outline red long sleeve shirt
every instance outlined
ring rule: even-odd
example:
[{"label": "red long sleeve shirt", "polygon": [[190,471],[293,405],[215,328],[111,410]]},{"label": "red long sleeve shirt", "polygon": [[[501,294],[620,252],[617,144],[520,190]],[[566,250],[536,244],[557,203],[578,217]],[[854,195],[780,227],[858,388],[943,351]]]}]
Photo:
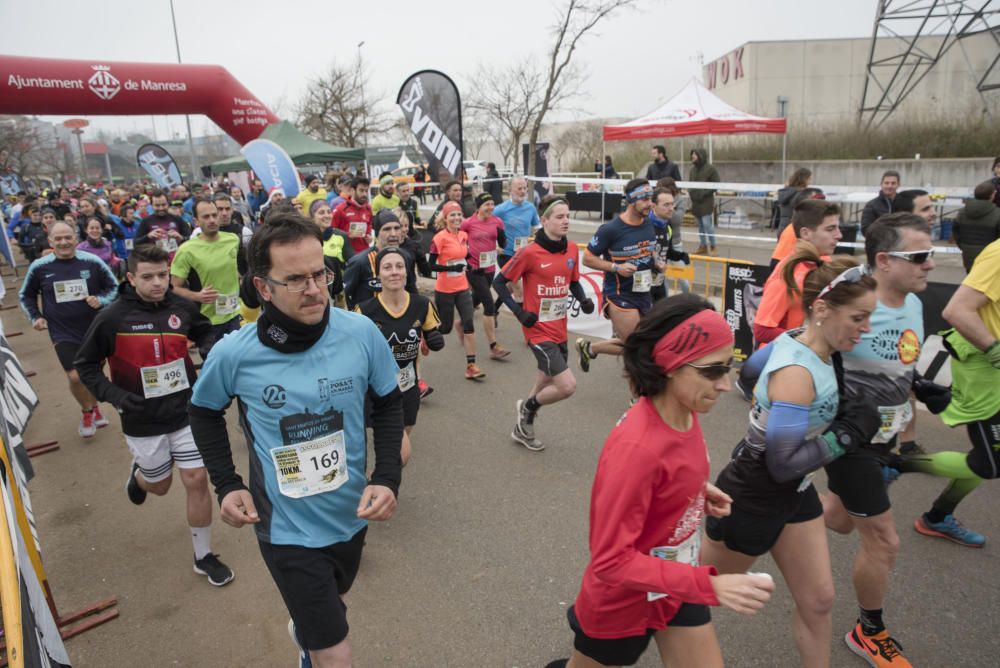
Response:
[{"label": "red long sleeve shirt", "polygon": [[[596,638],[617,638],[640,635],[648,629],[663,630],[683,603],[719,605],[709,578],[716,569],[663,559],[650,554],[654,548],[686,545],[696,556],[705,504],[704,488],[709,476],[709,462],[704,438],[696,414],[690,431],[679,432],[666,425],[649,399],[644,397],[630,409],[606,440],[599,462],[592,490],[590,513],[590,558],[575,605],[576,615],[586,635]],[[648,593],[660,593],[668,595],[650,602]]]}]

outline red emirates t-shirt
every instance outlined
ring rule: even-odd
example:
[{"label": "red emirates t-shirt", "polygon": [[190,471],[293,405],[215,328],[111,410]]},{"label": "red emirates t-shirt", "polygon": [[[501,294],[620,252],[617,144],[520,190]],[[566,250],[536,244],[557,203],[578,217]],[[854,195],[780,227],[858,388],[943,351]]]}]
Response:
[{"label": "red emirates t-shirt", "polygon": [[566,253],[551,253],[537,243],[531,243],[519,250],[501,271],[510,283],[523,279],[524,309],[539,315],[538,321],[532,328],[522,327],[526,340],[532,344],[545,341],[559,343],[567,342],[567,322],[570,282],[579,281],[579,250],[575,244],[569,243]]},{"label": "red emirates t-shirt", "polygon": [[663,630],[683,603],[719,605],[708,576],[717,574],[714,567],[697,565],[705,500],[704,488],[709,476],[709,462],[705,440],[696,414],[692,414],[693,424],[687,432],[677,432],[663,421],[648,397],[643,397],[626,413],[609,435],[601,453],[592,489],[590,509],[590,558],[575,605],[576,615],[587,636],[606,639],[642,635],[648,629]]}]

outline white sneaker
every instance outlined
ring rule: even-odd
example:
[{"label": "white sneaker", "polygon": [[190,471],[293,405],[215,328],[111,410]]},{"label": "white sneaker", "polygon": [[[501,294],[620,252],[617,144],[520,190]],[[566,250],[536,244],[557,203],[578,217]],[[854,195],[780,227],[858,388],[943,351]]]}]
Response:
[{"label": "white sneaker", "polygon": [[84,438],[91,438],[96,434],[97,428],[94,422],[94,416],[92,411],[86,411],[82,413],[81,420],[78,430],[79,435]]}]

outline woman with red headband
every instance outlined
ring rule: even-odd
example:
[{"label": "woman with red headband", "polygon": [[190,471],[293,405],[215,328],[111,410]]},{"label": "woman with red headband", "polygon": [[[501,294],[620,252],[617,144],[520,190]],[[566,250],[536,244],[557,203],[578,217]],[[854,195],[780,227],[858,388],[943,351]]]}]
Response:
[{"label": "woman with red headband", "polygon": [[[800,296],[806,315],[805,328],[787,331],[748,359],[744,367],[761,370],[759,376],[748,384],[754,388],[748,431],[717,480],[718,487],[733,498],[731,515],[721,518],[709,518],[705,526],[708,539],[702,549],[702,561],[725,573],[746,572],[759,556],[769,551],[782,573],[795,603],[793,619],[794,635],[803,666],[824,667],[830,664],[834,588],[821,501],[811,481],[817,470],[837,458],[868,443],[882,424],[876,406],[841,398],[839,353],[851,350],[870,329],[869,318],[876,305],[875,280],[851,256],[835,256],[824,262],[811,244],[800,244],[799,250],[786,261],[781,278],[790,292]],[[813,263],[799,290],[795,277],[798,264]]]},{"label": "woman with red headband", "polygon": [[654,638],[665,665],[715,667],[724,665],[707,606],[720,604],[741,613],[753,614],[767,602],[774,585],[769,576],[752,574],[718,575],[713,567],[699,566],[700,526],[704,515],[723,516],[729,513],[730,498],[708,482],[709,460],[697,413],[709,413],[722,393],[729,391],[734,338],[726,322],[706,301],[694,295],[678,295],[655,304],[624,343],[624,367],[633,393],[640,397],[611,432],[602,451],[593,483],[590,510],[590,561],[584,573],[581,589],[567,615],[575,636],[572,658],[553,662],[547,668],[634,665]]},{"label": "woman with red headband", "polygon": [[460,204],[450,201],[444,204],[436,222],[439,232],[433,237],[429,250],[429,264],[431,269],[437,272],[435,288],[435,304],[438,310],[441,323],[438,330],[445,336],[452,330],[456,308],[459,314],[461,327],[458,336],[466,352],[466,365],[465,378],[471,380],[483,379],[485,375],[476,364],[476,350],[473,299],[466,274],[469,252],[469,235],[460,229],[464,217]]}]

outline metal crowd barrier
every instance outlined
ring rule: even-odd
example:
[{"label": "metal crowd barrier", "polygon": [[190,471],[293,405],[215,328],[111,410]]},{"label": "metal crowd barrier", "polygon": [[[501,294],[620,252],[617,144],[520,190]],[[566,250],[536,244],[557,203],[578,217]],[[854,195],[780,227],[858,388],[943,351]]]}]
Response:
[{"label": "metal crowd barrier", "polygon": [[[707,300],[717,297],[724,303],[725,297],[727,268],[729,264],[744,265],[754,265],[753,261],[733,258],[689,254],[691,264],[687,265],[675,263],[668,263],[665,279],[669,281],[669,289],[671,294],[676,294],[681,288],[680,281],[687,281],[692,291],[702,295]],[[586,249],[587,243],[576,243],[580,250]]]}]

